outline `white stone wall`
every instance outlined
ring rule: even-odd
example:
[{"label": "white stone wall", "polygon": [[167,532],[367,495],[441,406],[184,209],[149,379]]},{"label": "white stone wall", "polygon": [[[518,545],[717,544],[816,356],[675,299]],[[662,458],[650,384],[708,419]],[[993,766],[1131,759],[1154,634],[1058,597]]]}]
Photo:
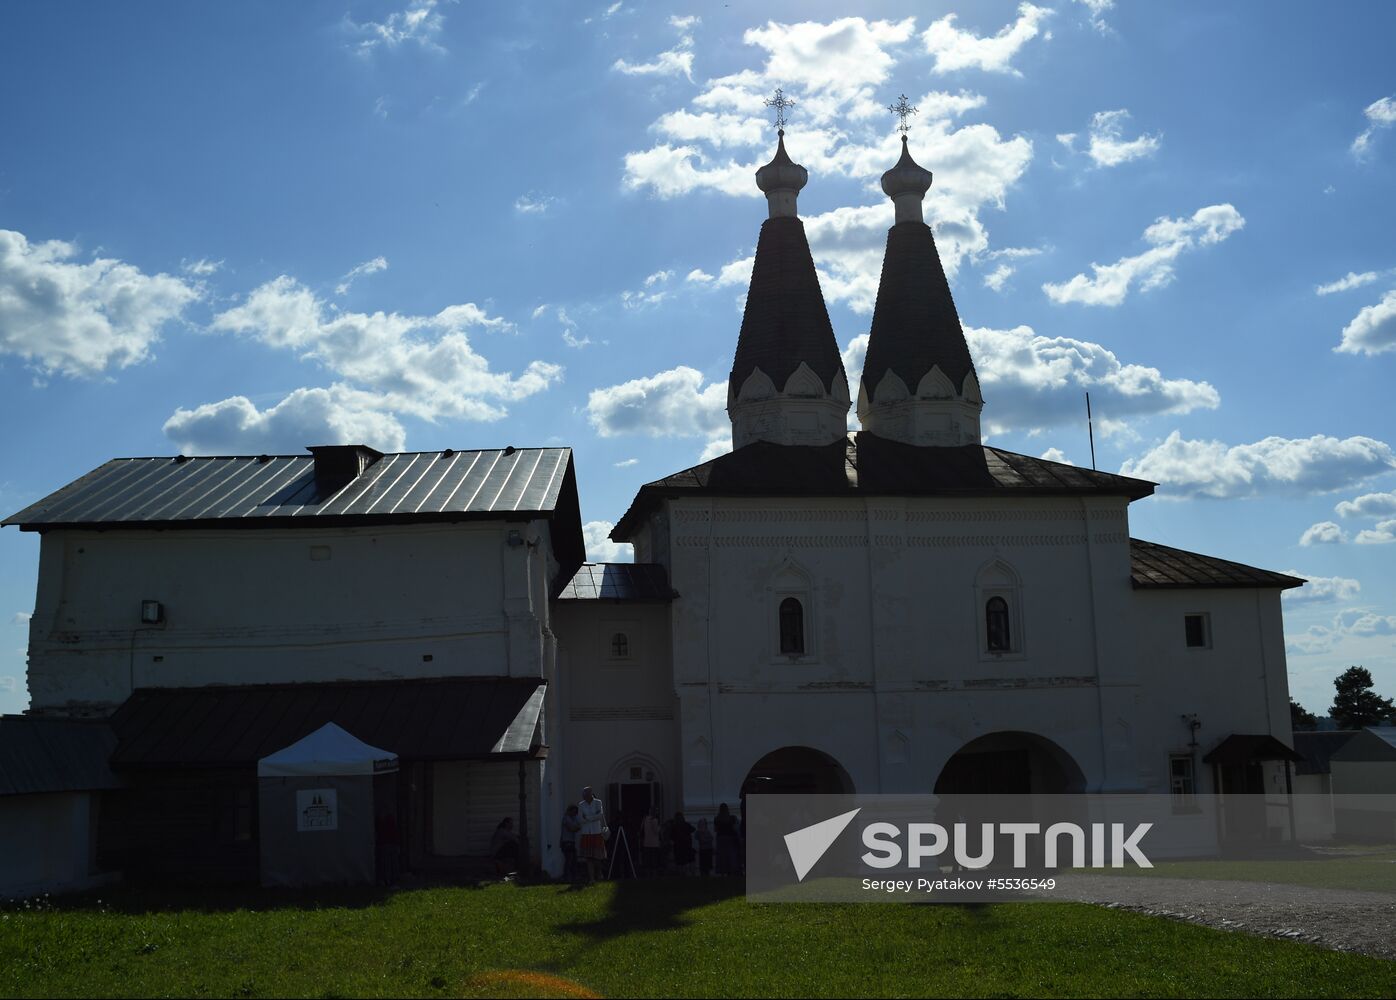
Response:
[{"label": "white stone wall", "polygon": [[[125,530],[55,530],[43,535],[35,613],[30,623],[29,680],[32,708],[37,712],[107,714],[136,688],[478,675],[547,676],[551,652],[548,620],[549,550],[546,522],[513,525],[490,521],[355,528]],[[158,600],[164,605],[164,624],[141,625],[141,601]],[[509,546],[505,537],[512,526],[531,544]]]},{"label": "white stone wall", "polygon": [[[559,742],[554,748],[553,791],[562,804],[579,801],[582,787],[590,784],[603,800],[607,783],[627,780],[632,763],[663,786],[666,811],[681,808],[677,730],[669,604],[586,600],[556,602],[553,613],[558,635],[559,657],[557,688],[562,703]],[[622,631],[628,638],[628,656],[612,655],[611,636]],[[550,843],[556,841],[557,830],[548,829]]]},{"label": "white stone wall", "polygon": [[[1091,788],[1137,788],[1138,777],[1127,769],[1118,775],[1104,762],[1133,728],[1138,683],[1126,651],[1129,602],[1127,532],[1123,500],[954,501],[919,499],[675,500],[669,504],[671,580],[682,597],[674,606],[675,681],[680,695],[685,798],[694,812],[736,797],[747,771],[763,754],[783,746],[806,745],[837,758],[860,791],[930,791],[946,760],[965,743],[988,732],[1017,731],[1047,736],[1073,757]],[[1011,593],[1018,641],[1013,652],[995,655],[984,648],[982,610],[985,594],[998,588]],[[809,615],[807,656],[781,656],[776,625],[780,598],[801,593]],[[1121,733],[1104,731],[1102,716],[1122,720]]]},{"label": "white stone wall", "polygon": [[70,792],[49,794],[0,796],[0,899],[25,897],[50,892],[81,890],[101,882],[92,860],[95,793]]}]

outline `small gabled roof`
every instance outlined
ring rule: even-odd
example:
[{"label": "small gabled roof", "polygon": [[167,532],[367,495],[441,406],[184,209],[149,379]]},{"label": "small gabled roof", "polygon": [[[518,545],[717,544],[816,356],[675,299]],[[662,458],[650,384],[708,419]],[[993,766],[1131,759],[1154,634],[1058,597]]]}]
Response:
[{"label": "small gabled roof", "polygon": [[382,773],[398,770],[397,754],[367,744],[333,722],[327,722],[323,726],[289,745],[260,759],[256,764],[259,777],[358,775]]},{"label": "small gabled roof", "polygon": [[1331,755],[1330,759],[1338,761],[1389,762],[1396,762],[1396,726],[1373,726],[1354,732],[1351,739]]},{"label": "small gabled roof", "polygon": [[1305,585],[1303,579],[1231,561],[1132,538],[1130,544],[1132,585],[1138,589],[1217,588],[1269,588],[1288,589]]},{"label": "small gabled roof", "polygon": [[636,563],[586,563],[581,566],[571,580],[563,586],[557,595],[557,600],[608,600],[642,602],[670,602],[676,595],[669,585],[665,568],[658,564]]}]

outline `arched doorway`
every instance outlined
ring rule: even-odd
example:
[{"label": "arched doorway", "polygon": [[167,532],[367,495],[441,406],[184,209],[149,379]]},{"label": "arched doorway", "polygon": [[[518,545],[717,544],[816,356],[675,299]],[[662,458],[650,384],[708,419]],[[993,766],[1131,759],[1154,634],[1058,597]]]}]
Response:
[{"label": "arched doorway", "polygon": [[788,746],[768,753],[755,763],[748,773],[741,789],[742,798],[749,794],[853,794],[854,785],[846,770],[831,756],[818,750],[801,746]]},{"label": "arched doorway", "polygon": [[1077,763],[1060,746],[1045,738],[1028,732],[1000,732],[985,735],[970,741],[948,760],[937,779],[934,788],[936,795],[1019,794],[1059,794],[1084,792],[1085,778]]}]

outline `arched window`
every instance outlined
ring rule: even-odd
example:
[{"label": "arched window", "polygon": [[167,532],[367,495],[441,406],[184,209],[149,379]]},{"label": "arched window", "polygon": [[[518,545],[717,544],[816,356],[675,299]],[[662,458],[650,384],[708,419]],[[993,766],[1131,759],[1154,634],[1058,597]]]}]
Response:
[{"label": "arched window", "polygon": [[987,648],[990,652],[1006,652],[1011,650],[1011,637],[1008,602],[1002,597],[994,596],[987,601],[985,613]]},{"label": "arched window", "polygon": [[793,597],[786,597],[779,606],[779,631],[780,653],[790,655],[802,655],[805,651],[804,626],[804,611],[801,602]]},{"label": "arched window", "polygon": [[629,656],[629,647],[627,634],[623,632],[614,632],[611,638],[611,656],[614,658],[625,658]]}]

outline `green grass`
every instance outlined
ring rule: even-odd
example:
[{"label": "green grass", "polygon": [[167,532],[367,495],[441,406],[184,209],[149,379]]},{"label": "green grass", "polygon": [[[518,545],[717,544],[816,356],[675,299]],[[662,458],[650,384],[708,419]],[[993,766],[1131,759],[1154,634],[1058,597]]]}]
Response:
[{"label": "green grass", "polygon": [[642,996],[1390,996],[1396,994],[1396,963],[1084,905],[1029,902],[975,907],[936,905],[752,905],[722,881],[664,880],[599,886],[576,891],[554,886],[419,889],[388,894],[361,893],[147,892],[127,890],[30,911],[10,907],[0,914],[0,993],[17,996],[401,996],[530,995],[548,984],[487,977],[500,970],[537,970],[604,995]]},{"label": "green grass", "polygon": [[1337,856],[1307,860],[1238,860],[1159,861],[1153,869],[1091,869],[1089,873],[1217,880],[1239,880],[1396,894],[1396,850],[1383,850],[1359,855]]}]

